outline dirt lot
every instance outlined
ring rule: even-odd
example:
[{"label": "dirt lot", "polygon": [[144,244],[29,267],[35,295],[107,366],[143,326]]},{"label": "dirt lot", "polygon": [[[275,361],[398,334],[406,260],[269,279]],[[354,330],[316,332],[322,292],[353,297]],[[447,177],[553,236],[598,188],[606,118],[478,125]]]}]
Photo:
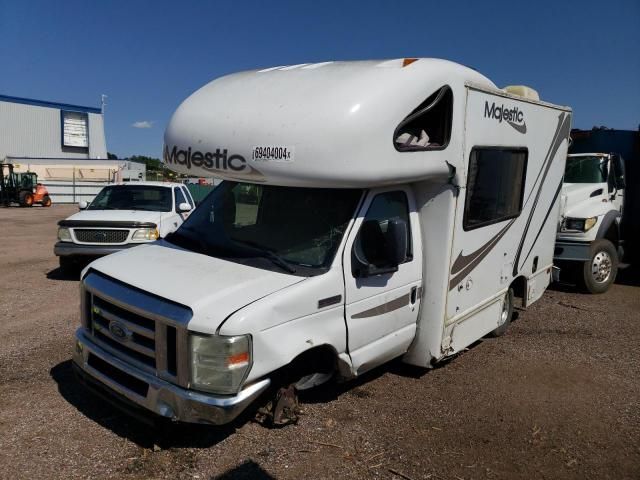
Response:
[{"label": "dirt lot", "polygon": [[387,478],[391,479],[640,478],[640,273],[626,269],[610,292],[600,296],[579,295],[570,288],[550,290],[535,306],[522,313],[504,338],[483,341],[443,366],[427,372],[393,363],[347,386],[326,388],[307,397],[300,424],[273,431],[246,420],[226,429],[186,427],[152,428],[133,420],[84,391],[73,378],[70,363],[72,336],[79,321],[78,281],[60,275],[52,249],[56,235],[56,221],[72,213],[75,207],[55,206],[49,209],[1,209],[0,292],[0,478],[248,478]]}]

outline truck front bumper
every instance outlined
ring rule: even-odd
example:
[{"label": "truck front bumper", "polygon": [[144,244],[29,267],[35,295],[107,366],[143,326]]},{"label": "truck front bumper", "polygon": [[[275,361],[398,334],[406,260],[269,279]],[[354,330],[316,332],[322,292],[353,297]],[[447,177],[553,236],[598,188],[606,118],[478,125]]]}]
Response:
[{"label": "truck front bumper", "polygon": [[54,254],[57,256],[63,256],[67,257],[72,256],[82,256],[87,257],[96,256],[103,256],[136,246],[140,245],[140,243],[120,245],[111,246],[95,245],[86,245],[76,244],[72,242],[57,242],[54,246]]},{"label": "truck front bumper", "polygon": [[[83,328],[76,330],[76,338],[73,356],[74,368],[79,379],[90,386],[96,386],[113,397],[127,411],[127,405],[141,407],[162,417],[181,422],[222,425],[232,421],[267,389],[270,384],[270,379],[264,379],[246,387],[234,396],[220,396],[184,389],[133,367],[96,345]],[[135,414],[132,408],[130,413]]]},{"label": "truck front bumper", "polygon": [[554,253],[554,261],[578,261],[582,262],[590,260],[590,252],[591,242],[567,241],[556,241]]}]

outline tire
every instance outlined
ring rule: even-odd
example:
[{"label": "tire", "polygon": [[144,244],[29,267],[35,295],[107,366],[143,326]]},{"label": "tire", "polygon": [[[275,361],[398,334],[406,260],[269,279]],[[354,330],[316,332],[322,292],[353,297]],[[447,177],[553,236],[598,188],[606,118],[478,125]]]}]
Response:
[{"label": "tire", "polygon": [[19,202],[20,206],[25,207],[29,207],[33,206],[33,202],[34,198],[32,193],[26,191],[22,191],[19,195]]},{"label": "tire", "polygon": [[52,203],[51,198],[48,196],[50,195],[45,195],[44,197],[43,195],[42,201],[41,203],[43,207],[50,207]]},{"label": "tire", "polygon": [[590,261],[584,262],[580,278],[581,287],[588,293],[596,294],[606,292],[614,281],[618,270],[618,256],[617,251],[613,244],[607,239],[598,239],[591,244],[590,251]]},{"label": "tire", "polygon": [[498,320],[499,325],[496,329],[489,333],[489,337],[497,337],[501,336],[505,334],[511,322],[513,312],[514,296],[514,292],[512,288],[509,288],[505,295],[503,299],[502,306]]}]

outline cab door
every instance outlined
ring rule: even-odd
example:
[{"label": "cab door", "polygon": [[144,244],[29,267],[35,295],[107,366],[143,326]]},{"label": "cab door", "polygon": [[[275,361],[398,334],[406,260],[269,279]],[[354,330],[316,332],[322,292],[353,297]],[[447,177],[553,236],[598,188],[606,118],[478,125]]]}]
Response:
[{"label": "cab door", "polygon": [[[405,187],[370,190],[347,241],[344,253],[345,299],[345,312],[348,335],[348,348],[354,371],[361,373],[406,352],[415,335],[421,294],[422,274],[422,250],[418,215],[411,190]],[[406,241],[403,258],[395,265],[389,262],[388,245],[398,242],[391,237],[397,237],[402,225],[406,225]]]}]

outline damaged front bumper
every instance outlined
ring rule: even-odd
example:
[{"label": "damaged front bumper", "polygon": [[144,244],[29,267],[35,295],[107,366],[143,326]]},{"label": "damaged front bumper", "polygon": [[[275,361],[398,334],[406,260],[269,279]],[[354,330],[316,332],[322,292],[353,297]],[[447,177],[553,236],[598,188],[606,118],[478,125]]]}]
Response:
[{"label": "damaged front bumper", "polygon": [[216,396],[182,388],[135,368],[112,355],[93,342],[81,327],[76,333],[76,339],[73,357],[74,369],[79,379],[90,386],[102,388],[103,392],[111,395],[121,406],[137,406],[161,416],[175,421],[216,425],[227,424],[233,420],[266,390],[270,383],[270,379],[264,379],[246,387],[234,396]]}]

